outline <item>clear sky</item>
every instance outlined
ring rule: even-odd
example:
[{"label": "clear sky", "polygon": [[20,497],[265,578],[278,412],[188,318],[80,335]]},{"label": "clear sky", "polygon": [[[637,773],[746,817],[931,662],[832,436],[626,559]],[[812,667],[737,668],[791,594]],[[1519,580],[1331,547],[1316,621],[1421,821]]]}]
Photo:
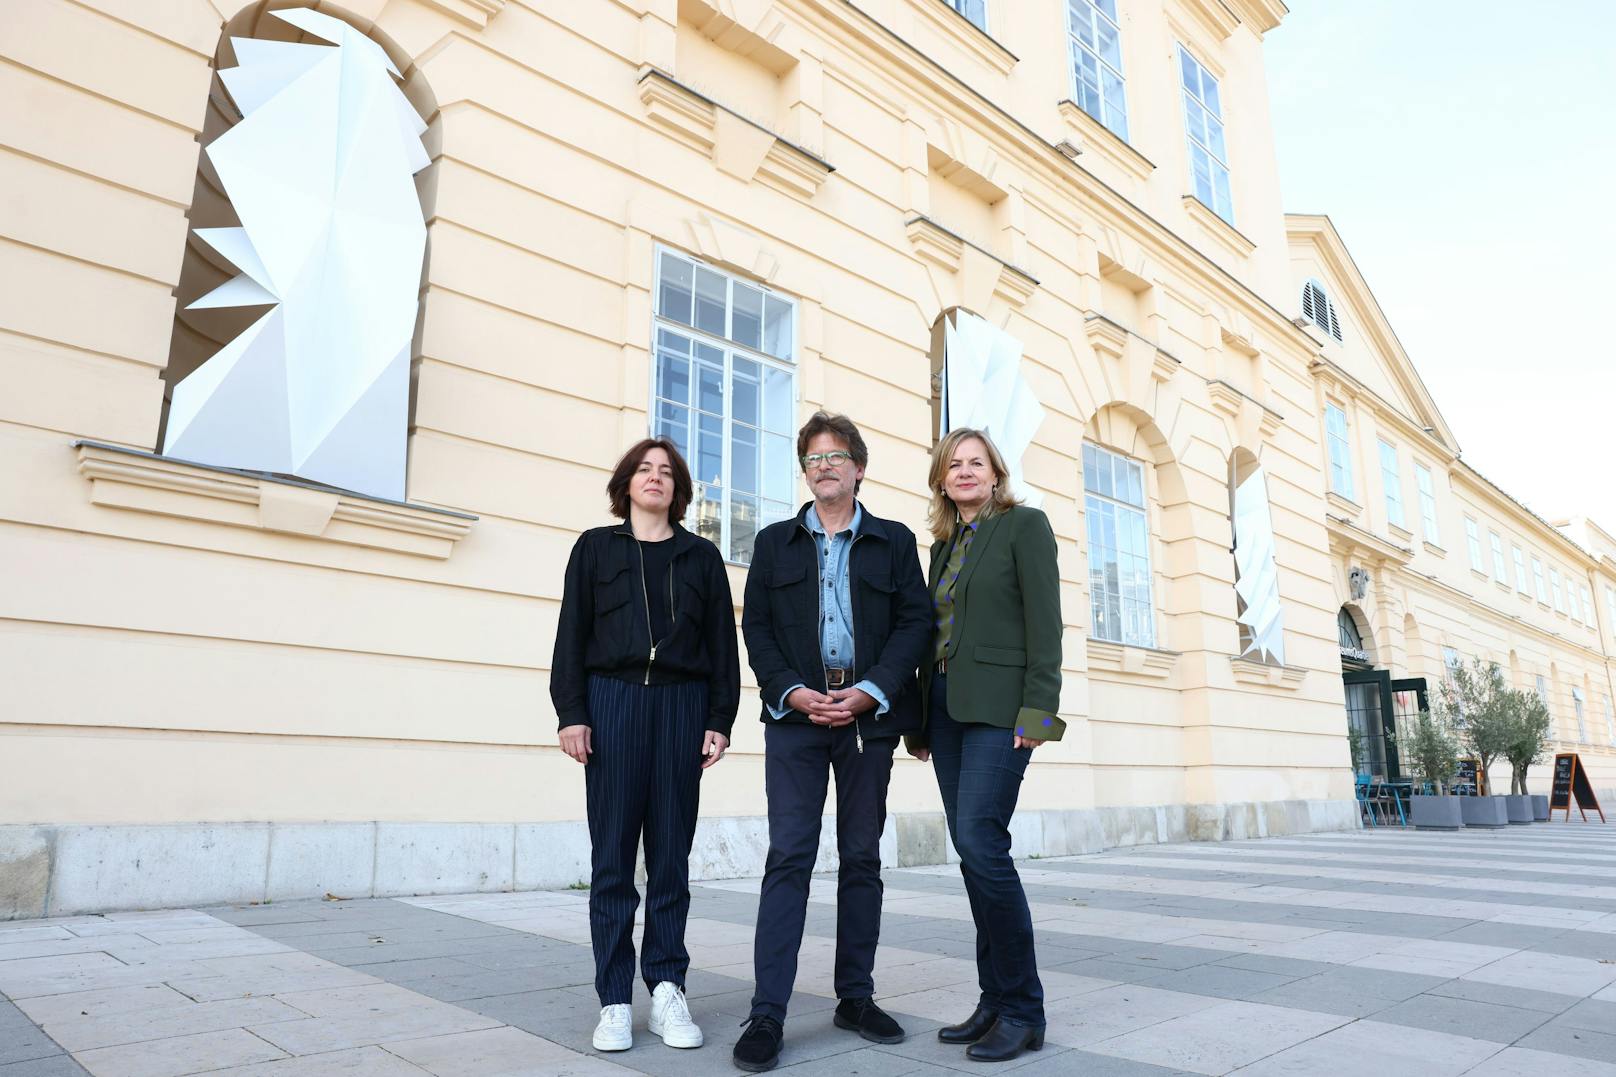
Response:
[{"label": "clear sky", "polygon": [[1266,40],[1265,50],[1286,211],[1329,214],[1472,466],[1541,516],[1585,515],[1616,532],[1616,2],[1607,0],[1289,0],[1290,14]]}]

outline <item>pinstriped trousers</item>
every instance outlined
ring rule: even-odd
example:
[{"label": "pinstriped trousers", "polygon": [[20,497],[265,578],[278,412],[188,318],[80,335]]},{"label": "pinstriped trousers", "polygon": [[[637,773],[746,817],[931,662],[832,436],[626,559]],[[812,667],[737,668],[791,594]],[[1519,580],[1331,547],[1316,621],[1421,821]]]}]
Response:
[{"label": "pinstriped trousers", "polygon": [[688,861],[698,813],[701,754],[707,711],[707,685],[702,681],[648,686],[595,675],[588,682],[588,705],[592,729],[592,752],[585,770],[588,823],[592,844],[592,876],[589,906],[597,992],[603,1006],[631,1002],[634,967],[633,931],[639,899],[634,880],[637,851],[643,834],[647,875],[645,920],[640,969],[648,989],[665,980],[683,987],[690,960],[684,941],[689,906]]}]

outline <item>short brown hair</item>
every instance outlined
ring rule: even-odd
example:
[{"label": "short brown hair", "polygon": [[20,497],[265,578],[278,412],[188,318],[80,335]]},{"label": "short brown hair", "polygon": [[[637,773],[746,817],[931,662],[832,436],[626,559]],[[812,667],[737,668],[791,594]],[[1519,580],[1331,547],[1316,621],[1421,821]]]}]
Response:
[{"label": "short brown hair", "polygon": [[666,437],[644,438],[628,449],[616,464],[606,487],[612,514],[621,519],[628,519],[630,512],[629,485],[631,479],[650,450],[660,448],[666,452],[673,474],[673,492],[668,515],[671,524],[682,521],[693,498],[693,485],[688,467],[676,445]]},{"label": "short brown hair", "polygon": [[[821,410],[814,413],[799,431],[796,445],[799,467],[806,471],[801,459],[807,454],[809,443],[819,434],[830,433],[845,444],[854,464],[862,470],[868,465],[868,449],[856,424],[844,414],[834,414]],[[862,480],[855,482],[856,494]]]}]

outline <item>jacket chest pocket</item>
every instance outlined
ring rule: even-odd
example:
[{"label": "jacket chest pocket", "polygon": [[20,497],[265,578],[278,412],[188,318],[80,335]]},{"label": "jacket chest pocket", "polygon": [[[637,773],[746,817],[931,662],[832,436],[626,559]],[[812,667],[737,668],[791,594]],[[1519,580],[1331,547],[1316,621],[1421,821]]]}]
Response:
[{"label": "jacket chest pocket", "polygon": [[594,612],[597,618],[603,618],[609,615],[618,616],[625,612],[633,594],[633,578],[626,565],[600,566],[592,582]]},{"label": "jacket chest pocket", "polygon": [[889,574],[871,574],[856,581],[858,599],[854,612],[858,623],[855,628],[867,630],[873,638],[872,644],[884,640],[891,628],[894,585]]},{"label": "jacket chest pocket", "polygon": [[679,581],[676,593],[676,611],[680,620],[687,620],[692,624],[701,624],[704,618],[706,603],[705,591],[698,580],[686,578]]},{"label": "jacket chest pocket", "polygon": [[768,581],[771,617],[776,623],[787,625],[797,624],[809,616],[801,610],[805,600],[803,583],[807,574],[806,568],[799,566],[776,568],[770,574]]}]

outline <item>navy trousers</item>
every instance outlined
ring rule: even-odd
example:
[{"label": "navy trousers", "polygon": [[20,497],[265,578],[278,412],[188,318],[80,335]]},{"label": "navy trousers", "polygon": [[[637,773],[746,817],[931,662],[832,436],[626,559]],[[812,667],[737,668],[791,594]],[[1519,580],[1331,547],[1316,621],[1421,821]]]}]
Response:
[{"label": "navy trousers", "polygon": [[928,726],[932,758],[951,839],[961,859],[961,870],[977,934],[976,950],[981,1006],[1011,1023],[1027,1027],[1044,1027],[1043,992],[1037,969],[1033,931],[1027,899],[1010,855],[1011,839],[1009,828],[1032,749],[1014,749],[1012,729],[957,721],[948,715],[946,677],[935,673],[931,687]]},{"label": "navy trousers", "polygon": [[690,959],[684,941],[689,906],[688,863],[698,812],[701,755],[708,705],[705,681],[645,686],[596,675],[588,681],[588,704],[592,730],[592,751],[585,769],[588,823],[592,844],[592,872],[589,908],[597,992],[603,1006],[631,1002],[634,967],[633,931],[639,898],[634,882],[637,852],[643,834],[646,870],[646,911],[640,968],[648,989],[665,980],[683,986]]},{"label": "navy trousers", "polygon": [[837,805],[836,819],[839,859],[834,987],[838,998],[865,998],[874,994],[873,965],[878,941],[883,891],[879,847],[886,816],[886,798],[897,738],[867,739],[859,753],[852,725],[836,729],[798,722],[770,722],[766,728],[766,786],[770,840],[760,898],[754,947],[755,988],[751,1016],[769,1016],[783,1022],[796,976],[813,866],[815,862],[830,772],[835,773]]}]

